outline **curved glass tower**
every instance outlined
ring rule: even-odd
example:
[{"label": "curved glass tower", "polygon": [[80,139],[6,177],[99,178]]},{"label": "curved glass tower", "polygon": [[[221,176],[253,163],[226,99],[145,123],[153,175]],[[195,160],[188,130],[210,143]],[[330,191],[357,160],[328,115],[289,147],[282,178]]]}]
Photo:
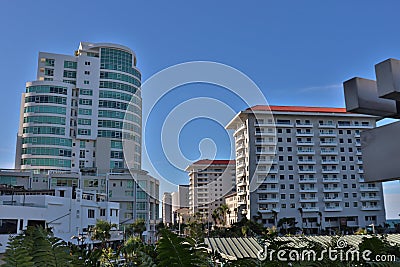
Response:
[{"label": "curved glass tower", "polygon": [[134,154],[134,164],[128,166],[137,169],[141,169],[141,81],[141,73],[136,67],[136,54],[130,49],[121,45],[105,43],[88,43],[82,42],[73,56],[39,52],[37,80],[26,84],[26,90],[22,97],[20,123],[17,141],[15,168],[33,169],[39,172],[45,172],[49,170],[63,170],[78,171],[84,169],[104,173],[114,169],[125,168],[122,140],[130,140],[129,144],[133,146],[129,151]]}]

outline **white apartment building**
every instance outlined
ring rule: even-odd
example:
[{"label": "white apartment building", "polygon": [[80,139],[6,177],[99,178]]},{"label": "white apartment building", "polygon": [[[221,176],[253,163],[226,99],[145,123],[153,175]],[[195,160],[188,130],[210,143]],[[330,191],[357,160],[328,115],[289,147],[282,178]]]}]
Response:
[{"label": "white apartment building", "polygon": [[181,211],[185,211],[182,213],[186,213],[186,209],[189,209],[189,185],[178,185],[178,191],[174,192],[171,193],[172,203],[172,222],[174,223],[178,222],[178,212]]},{"label": "white apartment building", "polygon": [[224,196],[233,192],[236,190],[235,161],[233,160],[206,160],[200,160],[187,167],[186,170],[189,175],[189,208],[192,215],[198,213],[203,217],[205,221],[211,222],[213,211],[224,203]]},{"label": "white apartment building", "polygon": [[[105,195],[96,193],[95,191],[85,191],[78,189],[73,192],[71,187],[58,187],[52,191],[50,196],[46,194],[50,192],[30,191],[19,191],[0,195],[0,243],[3,244],[0,248],[0,253],[4,253],[10,235],[14,235],[24,230],[29,226],[39,225],[51,228],[55,236],[60,238],[67,242],[71,242],[77,244],[78,240],[75,237],[79,236],[84,238],[84,244],[96,242],[90,239],[90,230],[96,223],[98,219],[104,220],[117,225],[119,224],[119,203],[107,202]],[[116,229],[111,231],[111,240],[121,240],[123,235]],[[12,192],[4,188],[0,188],[0,192]]]},{"label": "white apartment building", "polygon": [[32,171],[24,170],[0,170],[0,185],[6,185],[12,188],[22,188],[28,192],[35,190],[35,194],[43,193],[48,195],[51,190],[61,187],[68,188],[74,192],[81,190],[103,195],[106,201],[114,202],[119,205],[118,217],[120,226],[130,224],[139,219],[144,219],[146,223],[146,231],[145,235],[146,241],[152,242],[156,240],[156,226],[159,222],[159,181],[151,176],[146,171],[140,170],[132,170],[130,171],[121,169],[117,172],[104,174],[73,172],[51,171],[47,174],[36,174]]},{"label": "white apartment building", "polygon": [[372,224],[379,225],[385,221],[385,209],[381,183],[365,183],[363,176],[363,166],[360,137],[360,132],[375,127],[377,117],[348,113],[343,108],[331,108],[276,106],[255,106],[236,115],[225,128],[234,130],[236,154],[237,189],[239,217],[243,216],[260,222],[267,226],[275,225],[281,218],[295,218],[298,226],[308,233],[317,233],[320,229],[348,231]]},{"label": "white apartment building", "polygon": [[[74,55],[68,55],[40,52],[39,55],[36,81],[26,82],[26,89],[21,98],[20,122],[17,138],[15,169],[33,169],[40,173],[49,170],[65,170],[77,172],[84,168],[95,168],[100,173],[108,173],[110,169],[127,168],[124,158],[123,146],[130,146],[129,156],[131,164],[128,168],[141,169],[141,75],[136,66],[136,55],[132,50],[122,45],[103,43],[91,43],[81,42],[78,49]],[[122,144],[122,139],[127,142]]]},{"label": "white apartment building", "polygon": [[162,219],[164,224],[166,225],[170,225],[172,222],[172,197],[170,192],[164,192],[162,200]]}]

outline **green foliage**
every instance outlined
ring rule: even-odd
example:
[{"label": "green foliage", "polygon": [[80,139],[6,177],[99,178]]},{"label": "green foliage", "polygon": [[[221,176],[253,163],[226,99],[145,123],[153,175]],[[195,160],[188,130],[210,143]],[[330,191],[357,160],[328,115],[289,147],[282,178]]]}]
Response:
[{"label": "green foliage", "polygon": [[159,260],[158,265],[163,267],[166,266],[203,266],[204,262],[200,256],[202,252],[193,248],[192,244],[186,239],[180,237],[173,233],[165,229],[161,231],[161,238],[158,244],[157,249],[158,254],[157,259]]},{"label": "green foliage", "polygon": [[70,250],[66,243],[60,239],[55,237],[48,231],[40,227],[29,227],[24,233],[18,236],[10,238],[9,244],[6,253],[5,258],[6,266],[45,266],[53,267],[70,266],[74,258],[69,254]]},{"label": "green foliage", "polygon": [[92,230],[91,240],[98,240],[102,242],[103,248],[105,244],[111,237],[111,233],[110,232],[113,227],[115,227],[115,225],[114,225],[109,222],[102,220],[98,220]]},{"label": "green foliage", "polygon": [[6,250],[4,259],[6,263],[4,266],[7,267],[28,267],[33,266],[32,258],[33,257],[29,255],[29,250],[32,246],[32,244],[28,242],[30,241],[24,239],[21,235],[10,237]]}]

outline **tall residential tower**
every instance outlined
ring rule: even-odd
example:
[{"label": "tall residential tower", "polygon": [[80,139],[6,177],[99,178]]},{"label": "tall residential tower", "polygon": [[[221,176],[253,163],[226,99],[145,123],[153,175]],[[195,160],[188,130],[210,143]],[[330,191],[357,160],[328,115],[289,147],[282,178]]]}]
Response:
[{"label": "tall residential tower", "polygon": [[[385,223],[385,210],[381,183],[368,183],[364,181],[360,135],[361,131],[375,127],[376,117],[350,113],[341,108],[296,107],[274,106],[256,106],[239,113],[226,127],[235,130],[237,187],[237,194],[239,215],[255,220],[270,226],[285,218],[294,218],[307,233],[316,233],[322,229],[331,230],[347,229],[352,230],[372,224],[378,225]],[[259,185],[257,189],[251,187],[252,183]]]},{"label": "tall residential tower", "polygon": [[40,52],[38,61],[37,80],[26,83],[26,90],[22,97],[21,104],[20,123],[17,140],[15,168],[20,169],[33,169],[43,173],[49,170],[65,170],[78,171],[85,168],[96,168],[97,172],[104,173],[116,168],[126,168],[123,151],[122,138],[130,143],[133,161],[129,167],[136,169],[141,169],[141,75],[136,66],[136,55],[131,49],[120,45],[104,43],[88,43],[82,42],[74,56]]}]

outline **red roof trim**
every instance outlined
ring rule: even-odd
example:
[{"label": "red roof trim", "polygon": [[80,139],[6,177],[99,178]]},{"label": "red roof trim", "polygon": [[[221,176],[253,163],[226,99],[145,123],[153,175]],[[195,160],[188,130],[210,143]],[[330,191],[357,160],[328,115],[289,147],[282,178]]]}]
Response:
[{"label": "red roof trim", "polygon": [[316,107],[296,106],[268,106],[259,105],[246,109],[249,111],[272,111],[293,112],[304,112],[335,113],[348,113],[345,108],[322,107]]},{"label": "red roof trim", "polygon": [[192,163],[194,164],[197,165],[233,165],[235,164],[235,160],[210,160],[206,159],[204,160],[200,160],[196,162]]}]

